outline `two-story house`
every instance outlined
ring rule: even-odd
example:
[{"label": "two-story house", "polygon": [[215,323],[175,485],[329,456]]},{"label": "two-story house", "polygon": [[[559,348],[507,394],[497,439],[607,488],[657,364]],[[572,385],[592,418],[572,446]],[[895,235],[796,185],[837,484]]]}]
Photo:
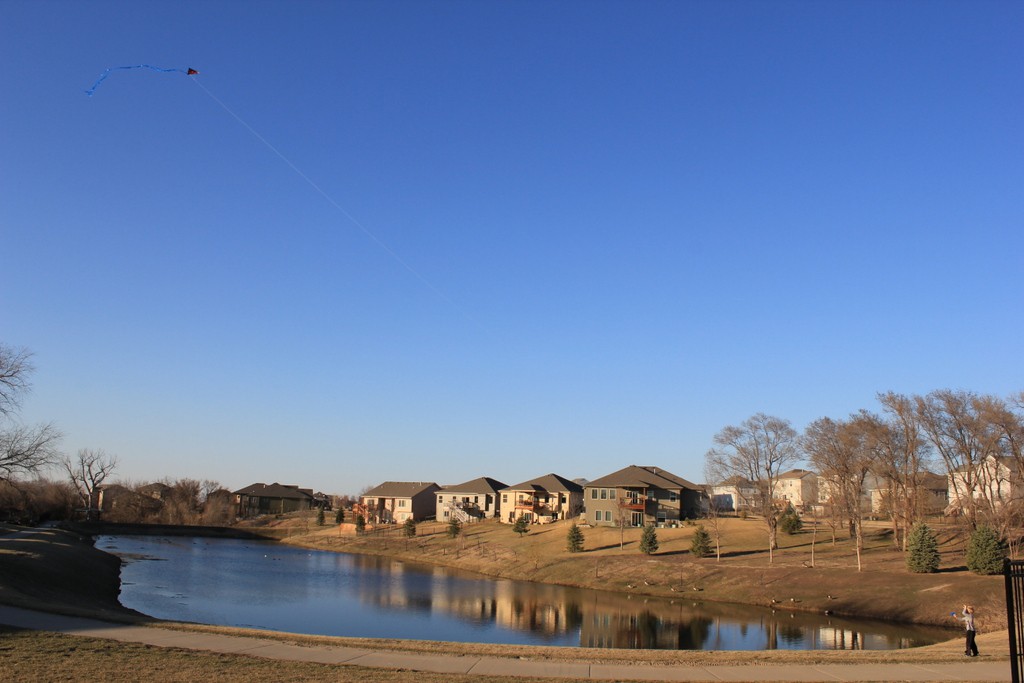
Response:
[{"label": "two-story house", "polygon": [[311,509],[314,500],[312,489],[303,489],[295,485],[289,485],[256,483],[234,492],[237,516],[243,518],[264,514],[280,514]]},{"label": "two-story house", "polygon": [[733,512],[748,511],[757,509],[760,501],[760,491],[757,485],[745,478],[738,476],[734,476],[710,487],[709,495],[712,503],[716,506],[716,510]]},{"label": "two-story house", "polygon": [[514,523],[518,517],[525,517],[530,523],[542,523],[577,517],[583,507],[583,487],[572,481],[552,473],[512,486],[506,487],[500,490],[501,522]]},{"label": "two-story house", "polygon": [[994,510],[1016,500],[1024,500],[1024,475],[1016,460],[1012,457],[989,455],[979,462],[959,469],[948,475],[948,492],[949,506],[952,512],[967,507],[963,499],[972,498],[983,506]]},{"label": "two-story house", "polygon": [[584,500],[586,520],[592,525],[611,526],[644,526],[650,524],[674,523],[686,518],[699,516],[701,508],[702,492],[699,486],[658,467],[632,465],[590,482],[584,488]]},{"label": "two-story house", "polygon": [[481,477],[455,486],[447,486],[437,491],[435,518],[439,521],[446,522],[456,518],[461,522],[474,522],[482,519],[500,517],[500,492],[507,485],[490,477]]},{"label": "two-story house", "polygon": [[441,487],[433,482],[386,482],[367,491],[361,495],[359,504],[353,508],[355,513],[364,515],[366,522],[377,524],[400,524],[410,519],[421,521],[435,514],[435,494]]},{"label": "two-story house", "polygon": [[800,469],[793,469],[778,476],[773,494],[775,501],[783,504],[790,503],[794,508],[799,509],[816,504],[818,500],[818,475],[811,471]]}]

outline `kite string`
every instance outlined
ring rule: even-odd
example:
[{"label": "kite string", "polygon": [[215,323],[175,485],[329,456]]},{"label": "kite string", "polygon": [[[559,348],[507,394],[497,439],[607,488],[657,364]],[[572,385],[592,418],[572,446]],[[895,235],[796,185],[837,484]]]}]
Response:
[{"label": "kite string", "polygon": [[197,79],[191,79],[215,102],[265,146],[270,150],[354,225],[381,248],[424,284],[454,307],[459,308],[449,297],[421,274],[349,212],[278,149],[216,96]]}]

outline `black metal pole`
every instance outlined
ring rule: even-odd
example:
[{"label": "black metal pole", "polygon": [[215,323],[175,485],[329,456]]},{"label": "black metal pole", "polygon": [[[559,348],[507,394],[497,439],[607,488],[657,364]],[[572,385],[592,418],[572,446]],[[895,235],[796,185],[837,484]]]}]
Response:
[{"label": "black metal pole", "polygon": [[1021,654],[1019,649],[1021,645],[1019,634],[1021,627],[1020,619],[1024,616],[1017,608],[1017,602],[1022,599],[1017,588],[1024,588],[1024,582],[1019,586],[1015,586],[1015,580],[1014,564],[1020,564],[1024,569],[1024,562],[1016,563],[1005,557],[1004,564],[1005,592],[1006,596],[1011,672],[1012,683],[1021,683],[1020,659]]}]

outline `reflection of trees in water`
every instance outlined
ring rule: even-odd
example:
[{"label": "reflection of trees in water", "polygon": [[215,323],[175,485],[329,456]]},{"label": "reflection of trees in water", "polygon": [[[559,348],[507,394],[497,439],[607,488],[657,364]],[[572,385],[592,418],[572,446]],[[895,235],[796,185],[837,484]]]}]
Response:
[{"label": "reflection of trees in water", "polygon": [[778,632],[778,637],[784,642],[791,645],[799,645],[803,643],[805,639],[805,632],[804,628],[790,624],[780,625]]},{"label": "reflection of trees in water", "polygon": [[580,645],[592,647],[680,649],[866,649],[868,638],[874,648],[910,647],[936,640],[909,636],[907,628],[879,623],[868,636],[852,622],[834,617],[824,622],[820,616],[807,613],[774,612],[738,605],[706,605],[696,602],[644,598],[642,604],[629,595],[580,591],[559,587],[478,579],[444,567],[416,568],[382,557],[360,556],[353,558],[360,593],[367,602],[384,607],[422,611],[443,611],[480,624],[496,624],[515,630],[553,636],[580,630]]},{"label": "reflection of trees in water", "polygon": [[625,610],[612,614],[603,610],[596,610],[584,618],[581,636],[581,646],[639,649],[678,649],[695,650],[704,649],[709,640],[714,621],[710,617],[688,614],[683,618],[666,618],[653,611],[636,605],[633,610]]},{"label": "reflection of trees in water", "polygon": [[694,650],[705,649],[709,639],[713,623],[711,618],[696,616],[684,623],[678,625],[675,647],[677,649]]}]

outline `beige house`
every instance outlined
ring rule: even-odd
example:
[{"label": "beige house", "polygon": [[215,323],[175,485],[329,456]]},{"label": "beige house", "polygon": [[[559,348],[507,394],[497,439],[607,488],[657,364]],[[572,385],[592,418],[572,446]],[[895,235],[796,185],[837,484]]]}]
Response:
[{"label": "beige house", "polygon": [[367,523],[378,524],[401,524],[408,520],[421,521],[433,515],[435,511],[435,493],[441,488],[435,482],[386,482],[362,494],[360,503],[353,507],[354,513],[363,515]]},{"label": "beige house", "polygon": [[1024,499],[1024,478],[1016,460],[1010,457],[989,455],[985,459],[969,468],[962,468],[948,475],[948,489],[949,507],[952,512],[963,508],[962,499],[971,497],[993,508],[997,508],[1012,501]]},{"label": "beige house", "polygon": [[442,488],[436,492],[436,507],[435,516],[436,520],[444,522],[456,519],[464,523],[473,522],[488,518],[496,518],[500,516],[500,492],[507,485],[490,477],[481,477],[462,484]]},{"label": "beige house", "polygon": [[525,517],[530,523],[543,523],[576,517],[583,510],[583,487],[572,481],[555,474],[548,474],[541,477],[500,489],[501,522],[514,523],[518,517]]},{"label": "beige house", "polygon": [[683,519],[699,516],[701,509],[702,493],[699,486],[658,467],[632,465],[590,482],[584,488],[585,517],[588,523],[597,526],[643,526],[654,524],[676,523]]},{"label": "beige house", "polygon": [[811,471],[800,469],[794,469],[779,475],[773,494],[774,499],[784,505],[788,503],[798,510],[814,504],[818,501],[818,475]]},{"label": "beige house", "polygon": [[759,503],[760,495],[757,485],[745,478],[738,476],[734,476],[716,485],[709,486],[709,494],[712,502],[716,505],[716,509],[722,511],[733,511],[737,512],[756,509]]}]

